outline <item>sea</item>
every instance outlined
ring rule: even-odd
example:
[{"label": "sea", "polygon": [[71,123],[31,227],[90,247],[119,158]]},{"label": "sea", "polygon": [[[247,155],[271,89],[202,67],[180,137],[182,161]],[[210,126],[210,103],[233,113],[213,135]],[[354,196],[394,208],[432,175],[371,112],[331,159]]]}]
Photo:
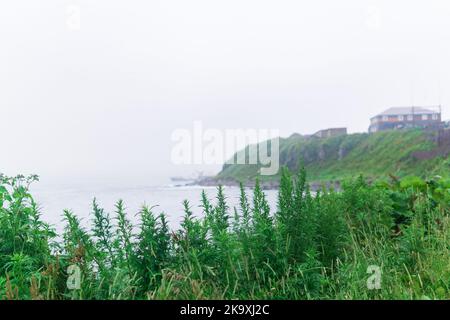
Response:
[{"label": "sea", "polygon": [[[162,213],[166,214],[170,228],[175,231],[179,228],[184,214],[182,201],[188,200],[192,211],[197,218],[201,218],[203,214],[201,207],[201,193],[203,189],[213,204],[216,200],[217,187],[207,187],[191,185],[177,185],[169,184],[157,186],[133,185],[124,185],[120,186],[114,185],[84,184],[64,185],[42,185],[38,183],[31,186],[30,190],[39,207],[42,219],[54,227],[57,232],[61,233],[64,227],[63,210],[70,210],[79,217],[83,226],[89,228],[93,219],[92,204],[94,197],[100,206],[114,219],[115,215],[115,205],[120,198],[125,204],[128,217],[136,226],[139,222],[138,214],[143,205],[151,206],[155,215]],[[238,187],[223,187],[230,209],[230,215],[232,217],[235,205],[238,209],[240,191]],[[276,209],[277,190],[265,190],[266,195],[272,211]],[[252,190],[248,189],[249,200],[251,201]]]}]

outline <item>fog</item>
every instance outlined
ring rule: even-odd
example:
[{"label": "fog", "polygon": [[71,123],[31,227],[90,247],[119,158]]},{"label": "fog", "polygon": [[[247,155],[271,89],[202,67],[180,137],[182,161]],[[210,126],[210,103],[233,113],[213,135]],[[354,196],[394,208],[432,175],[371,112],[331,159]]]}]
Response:
[{"label": "fog", "polygon": [[344,126],[351,132],[367,131],[370,117],[392,106],[443,104],[443,119],[450,119],[450,1],[412,1],[322,0],[318,1],[210,0],[65,0],[16,0],[2,2],[0,6],[0,171],[10,175],[21,173],[38,173],[44,181],[122,181],[155,184],[172,175],[185,175],[200,170],[215,172],[220,166],[178,166],[171,163],[172,132],[178,128],[192,129],[194,120],[202,121],[204,127],[223,129],[232,128],[279,129],[283,137],[295,133],[312,133],[322,128]]}]

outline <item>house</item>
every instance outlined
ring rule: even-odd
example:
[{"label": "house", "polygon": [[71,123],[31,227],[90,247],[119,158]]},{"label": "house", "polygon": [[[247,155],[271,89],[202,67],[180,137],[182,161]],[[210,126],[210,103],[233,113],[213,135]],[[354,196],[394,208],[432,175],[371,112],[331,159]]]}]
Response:
[{"label": "house", "polygon": [[345,135],[347,134],[347,128],[327,128],[329,129],[324,129],[317,132],[313,134],[313,137],[323,138],[327,138],[336,136]]},{"label": "house", "polygon": [[390,108],[383,112],[371,118],[371,123],[369,129],[369,133],[380,131],[405,128],[426,127],[441,124],[441,115],[440,106],[438,107],[396,107]]}]

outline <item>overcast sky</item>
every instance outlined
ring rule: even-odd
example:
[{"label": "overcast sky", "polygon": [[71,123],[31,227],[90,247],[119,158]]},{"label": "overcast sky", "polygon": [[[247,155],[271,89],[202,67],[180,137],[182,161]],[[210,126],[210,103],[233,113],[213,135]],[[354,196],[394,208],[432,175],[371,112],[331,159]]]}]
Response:
[{"label": "overcast sky", "polygon": [[[325,127],[347,126],[351,132],[366,131],[371,116],[391,106],[443,104],[443,118],[450,118],[450,1],[434,1],[391,0],[387,1],[347,0],[292,1],[282,0],[120,0],[13,0],[0,3],[0,170],[8,174],[36,172],[46,179],[111,177],[121,179],[149,181],[194,170],[171,165],[171,133],[178,128],[192,129],[194,120],[200,120],[208,128],[276,128],[286,137],[294,132],[310,133]],[[75,19],[78,9],[80,14],[79,29]]]}]

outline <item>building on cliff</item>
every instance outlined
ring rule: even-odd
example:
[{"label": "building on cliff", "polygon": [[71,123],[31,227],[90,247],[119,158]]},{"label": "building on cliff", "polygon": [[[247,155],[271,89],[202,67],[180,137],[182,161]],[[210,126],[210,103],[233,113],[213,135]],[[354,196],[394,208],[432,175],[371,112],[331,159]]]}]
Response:
[{"label": "building on cliff", "polygon": [[421,128],[440,125],[441,121],[441,106],[435,107],[396,107],[390,108],[370,119],[371,123],[369,129],[370,133],[387,130],[407,128],[421,127]]},{"label": "building on cliff", "polygon": [[317,132],[312,135],[313,137],[322,138],[327,138],[336,136],[345,135],[347,134],[347,128],[327,128],[329,129],[324,129]]}]

